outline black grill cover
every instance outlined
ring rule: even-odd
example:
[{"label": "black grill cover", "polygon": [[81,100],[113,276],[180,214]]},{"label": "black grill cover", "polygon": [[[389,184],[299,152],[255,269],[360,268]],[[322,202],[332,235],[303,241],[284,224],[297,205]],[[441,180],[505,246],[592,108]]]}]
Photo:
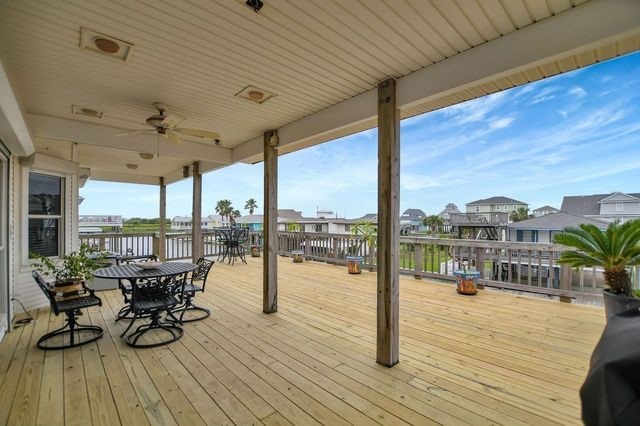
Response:
[{"label": "black grill cover", "polygon": [[640,425],[640,311],[636,309],[616,315],[610,319],[592,355],[589,373],[580,391],[582,406],[582,415],[585,425]]}]

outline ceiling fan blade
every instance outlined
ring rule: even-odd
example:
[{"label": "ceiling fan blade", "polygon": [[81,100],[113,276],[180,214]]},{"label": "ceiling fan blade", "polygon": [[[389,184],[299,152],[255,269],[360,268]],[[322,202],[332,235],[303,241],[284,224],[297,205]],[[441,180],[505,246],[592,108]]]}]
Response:
[{"label": "ceiling fan blade", "polygon": [[169,141],[175,144],[182,144],[183,142],[174,131],[168,131],[166,134]]},{"label": "ceiling fan blade", "polygon": [[145,134],[145,133],[149,134],[153,134],[156,132],[152,130],[135,130],[133,131],[129,131],[115,134],[112,136],[122,136],[138,134]]},{"label": "ceiling fan blade", "polygon": [[196,137],[208,139],[219,139],[220,137],[219,133],[204,130],[194,129],[178,128],[180,129],[173,129],[173,131],[177,132],[183,135]]}]

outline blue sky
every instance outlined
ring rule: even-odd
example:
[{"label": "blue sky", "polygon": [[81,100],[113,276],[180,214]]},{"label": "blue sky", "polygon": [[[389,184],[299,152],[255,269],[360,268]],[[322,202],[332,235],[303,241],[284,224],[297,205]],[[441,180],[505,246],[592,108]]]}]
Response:
[{"label": "blue sky", "polygon": [[[492,196],[502,195],[526,202],[534,209],[547,204],[559,208],[564,195],[622,192],[640,192],[640,55],[638,53],[401,121],[401,209],[420,208],[428,214],[436,214],[452,201],[463,211],[465,203]],[[307,216],[314,216],[317,207],[329,209],[347,217],[358,217],[377,210],[377,131],[371,130],[279,157],[279,207],[300,210]],[[80,208],[80,214],[118,214],[127,217],[158,217],[158,187],[89,181],[80,191],[85,200]],[[262,209],[262,163],[254,165],[239,164],[203,175],[203,215],[213,213],[216,201],[227,198],[244,214],[244,201],[253,196]],[[191,179],[167,186],[167,216],[191,215]]]}]

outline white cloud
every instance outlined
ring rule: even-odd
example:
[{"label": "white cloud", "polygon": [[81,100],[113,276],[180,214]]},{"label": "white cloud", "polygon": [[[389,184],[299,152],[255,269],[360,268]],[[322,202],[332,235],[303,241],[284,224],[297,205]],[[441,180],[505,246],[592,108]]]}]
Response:
[{"label": "white cloud", "polygon": [[554,93],[561,89],[557,86],[548,86],[540,90],[536,95],[531,98],[530,104],[535,104],[547,101],[555,98]]},{"label": "white cloud", "polygon": [[568,116],[568,112],[564,110],[560,110],[556,111],[564,118],[567,118]]},{"label": "white cloud", "polygon": [[442,186],[441,182],[431,176],[412,173],[404,172],[401,175],[401,188],[411,191],[421,190],[436,187]]},{"label": "white cloud", "polygon": [[585,97],[587,93],[582,87],[578,86],[575,86],[568,91],[569,94],[575,96],[579,98]]},{"label": "white cloud", "polygon": [[500,129],[508,128],[515,119],[512,117],[506,117],[504,118],[494,120],[489,123],[489,128],[493,130]]}]

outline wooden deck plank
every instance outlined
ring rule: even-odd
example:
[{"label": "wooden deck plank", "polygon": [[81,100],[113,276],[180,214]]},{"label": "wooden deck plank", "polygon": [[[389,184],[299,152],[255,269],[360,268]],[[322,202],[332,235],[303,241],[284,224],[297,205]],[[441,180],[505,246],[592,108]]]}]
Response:
[{"label": "wooden deck plank", "polygon": [[105,306],[90,309],[84,319],[105,328],[105,336],[96,342],[74,350],[42,352],[34,344],[41,334],[62,324],[62,318],[40,309],[36,322],[12,331],[0,345],[0,423],[41,424],[211,424],[431,424],[580,424],[579,388],[587,372],[589,358],[604,326],[603,309],[485,291],[474,297],[458,297],[452,285],[400,277],[400,363],[391,369],[375,364],[376,287],[374,274],[348,275],[345,268],[312,262],[294,264],[287,258],[279,257],[279,313],[262,314],[262,259],[248,259],[249,264],[216,264],[204,294],[198,294],[198,304],[212,308],[212,316],[204,321],[184,325],[185,336],[176,343],[153,349],[131,349],[118,337],[126,323],[114,323],[114,312],[122,305],[120,292],[100,292]]},{"label": "wooden deck plank", "polygon": [[[321,344],[313,346],[308,340],[303,340],[296,347],[304,348],[309,347],[311,351],[312,356],[319,352],[322,352],[326,348]],[[368,352],[360,358],[367,369],[367,374],[372,374],[370,367],[367,363],[371,361],[373,346],[371,345]],[[269,328],[272,332],[279,329],[288,331],[297,327],[296,326],[293,321],[281,327],[274,326]],[[345,338],[341,338],[339,342],[337,341],[329,347],[331,351],[335,351],[340,346],[344,346],[347,341]],[[274,336],[274,339],[281,341],[291,340],[296,338],[289,333],[282,336]],[[234,309],[233,306],[242,306],[244,302],[233,300],[231,301],[236,303],[230,303],[229,306],[223,309]],[[345,356],[346,357],[338,358],[344,362],[349,363],[349,358]],[[305,336],[309,336],[308,328],[301,330],[301,334],[306,332]],[[386,368],[381,371],[390,372],[398,371],[395,369],[386,369]],[[353,356],[353,350],[351,346],[348,351],[349,356]],[[531,421],[532,416],[528,415],[524,417]],[[333,356],[340,356],[334,352],[333,352]],[[237,321],[235,318],[231,321]],[[299,322],[296,318],[295,322]],[[407,381],[411,380],[411,376]],[[284,314],[280,313],[281,317]],[[484,394],[484,392],[480,392],[479,393]]]},{"label": "wooden deck plank", "polygon": [[[13,391],[15,396],[7,424],[23,424],[28,425],[35,424],[37,416],[37,410],[40,394],[40,389],[44,360],[44,351],[28,351],[24,363],[21,373],[20,380]],[[33,331],[29,345],[30,347],[34,346],[42,335],[46,334],[49,328],[49,319],[45,309],[40,309],[37,314]]]},{"label": "wooden deck plank", "polygon": [[[45,355],[42,380],[36,422],[37,425],[57,425],[64,424],[64,410],[60,408],[64,406],[64,356],[63,351],[47,351]],[[49,315],[49,331],[52,331],[63,326],[65,321],[65,315]]]}]

